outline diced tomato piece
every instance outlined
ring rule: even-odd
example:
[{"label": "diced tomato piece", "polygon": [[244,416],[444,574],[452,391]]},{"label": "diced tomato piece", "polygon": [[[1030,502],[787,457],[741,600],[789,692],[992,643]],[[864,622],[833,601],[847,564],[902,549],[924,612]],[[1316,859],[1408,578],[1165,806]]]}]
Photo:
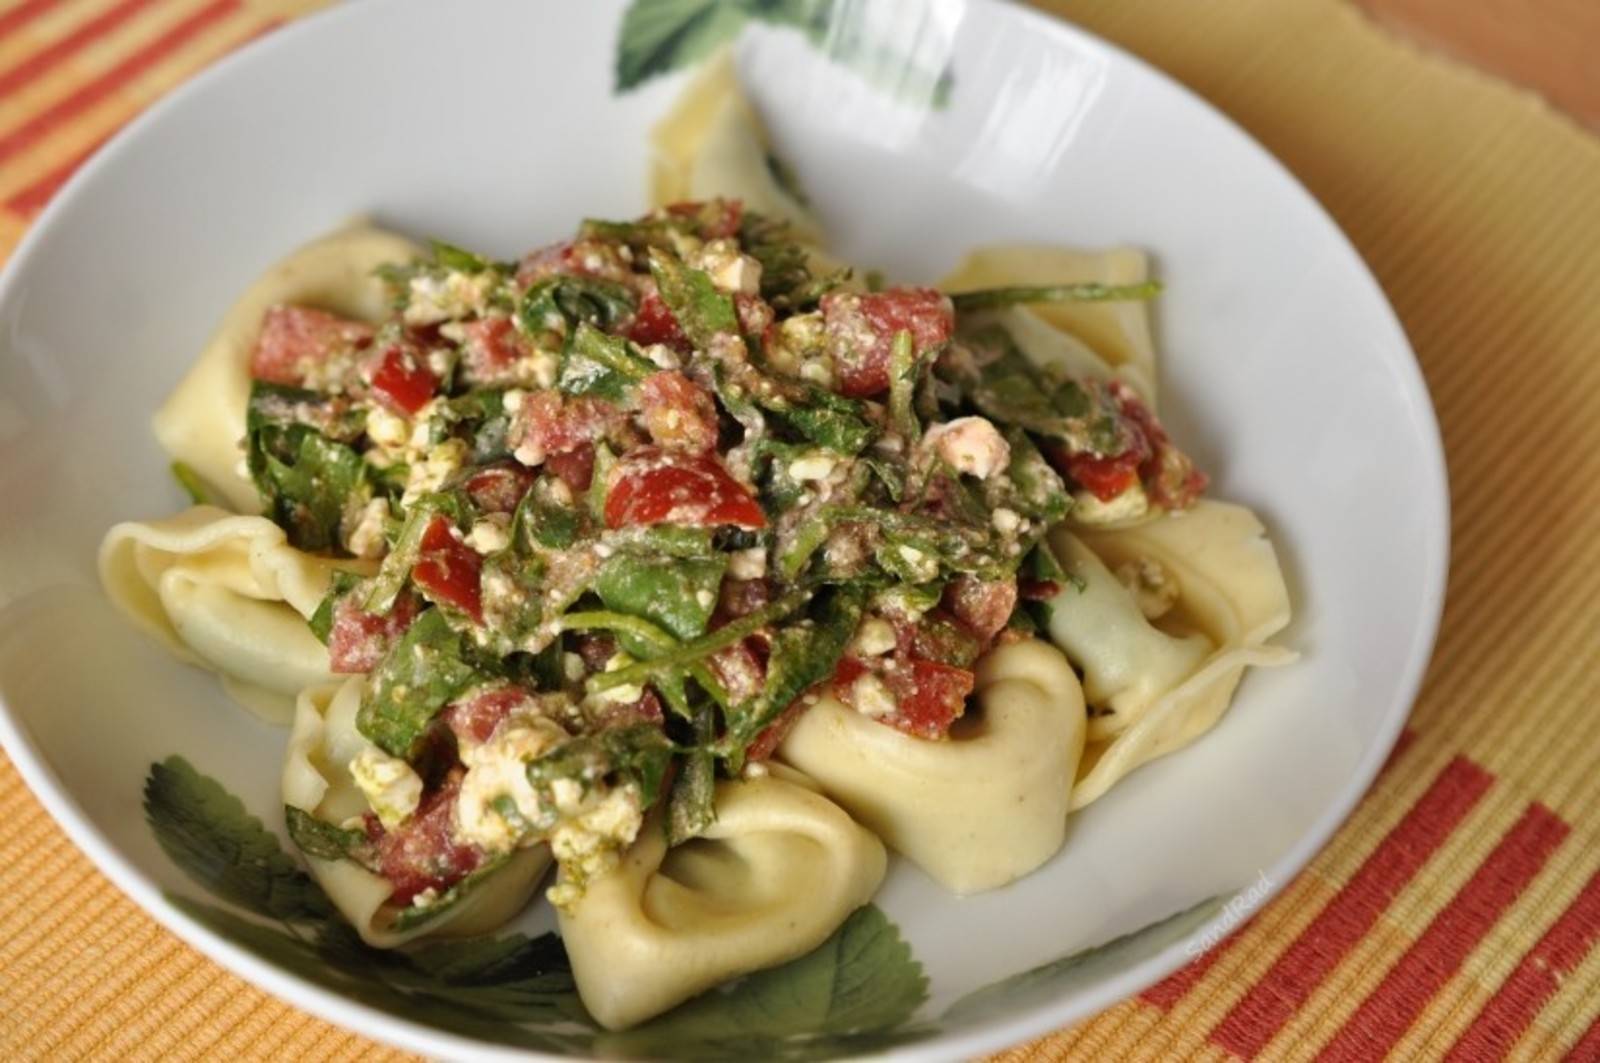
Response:
[{"label": "diced tomato piece", "polygon": [[549,455],[546,459],[545,466],[548,470],[564,482],[575,492],[582,492],[587,490],[592,482],[596,453],[593,445],[583,444],[571,450]]},{"label": "diced tomato piece", "polygon": [[758,694],[764,685],[766,674],[765,662],[750,644],[748,638],[718,651],[707,658],[709,667],[734,703],[740,703]]},{"label": "diced tomato piece", "polygon": [[952,724],[964,711],[966,698],[975,688],[975,674],[966,669],[924,660],[915,659],[909,662],[909,675],[902,671],[892,685],[897,695],[898,711],[891,719],[894,725],[903,731],[923,738],[934,739],[946,737]]},{"label": "diced tomato piece", "polygon": [[1016,604],[1018,593],[1016,581],[1012,579],[984,581],[968,576],[959,576],[947,586],[943,599],[943,605],[973,632],[982,643],[987,644],[1007,623]]},{"label": "diced tomato piece", "polygon": [[714,454],[686,455],[647,445],[629,452],[613,469],[605,506],[605,521],[610,528],[668,523],[702,527],[729,525],[755,530],[766,527],[766,516],[751,491],[732,477]]},{"label": "diced tomato piece", "polygon": [[489,739],[500,722],[520,707],[535,705],[534,697],[521,687],[508,683],[477,688],[452,702],[444,709],[441,715],[447,726],[458,738],[472,743],[481,744]]},{"label": "diced tomato piece", "polygon": [[457,768],[431,794],[425,794],[415,813],[395,830],[381,833],[375,840],[380,874],[394,887],[388,902],[398,905],[408,905],[415,896],[429,888],[444,891],[481,865],[485,854],[477,846],[459,844],[454,831],[454,810],[459,797],[462,772]]},{"label": "diced tomato piece", "polygon": [[936,661],[961,667],[969,666],[981,654],[985,643],[972,628],[941,605],[913,620],[899,622],[896,628],[897,640],[896,654],[903,659],[915,658]]},{"label": "diced tomato piece", "polygon": [[889,367],[894,338],[900,331],[910,331],[917,357],[948,342],[954,327],[954,309],[947,295],[930,288],[895,288],[875,293],[832,292],[822,297],[821,306],[829,349],[834,358],[839,390],[845,396],[863,398],[880,394],[889,388]]},{"label": "diced tomato piece", "polygon": [[395,412],[409,416],[414,414],[431,400],[439,382],[423,362],[417,351],[408,347],[396,345],[385,349],[372,373],[371,384],[375,397]]},{"label": "diced tomato piece", "polygon": [[638,394],[645,426],[652,439],[662,447],[697,453],[709,452],[715,448],[718,434],[717,410],[712,395],[680,371],[664,369],[649,376],[640,385]]},{"label": "diced tomato piece", "polygon": [[331,670],[338,674],[364,673],[376,666],[390,647],[407,630],[419,611],[419,601],[413,593],[405,592],[398,596],[387,615],[378,615],[367,612],[360,607],[355,593],[347,594],[335,602],[328,641]]},{"label": "diced tomato piece", "polygon": [[592,720],[592,725],[598,730],[644,723],[660,724],[664,719],[663,707],[659,697],[653,689],[645,687],[640,697],[631,702],[609,705],[598,713]]},{"label": "diced tomato piece", "polygon": [[412,569],[413,583],[436,603],[450,605],[466,614],[476,622],[482,622],[481,593],[481,557],[456,537],[449,520],[442,516],[435,516],[424,531],[421,542],[421,556]]},{"label": "diced tomato piece", "polygon": [[263,317],[261,330],[250,357],[249,371],[252,378],[288,386],[304,386],[310,372],[337,354],[361,349],[371,342],[374,333],[371,326],[316,309],[290,305],[276,305],[268,308]]},{"label": "diced tomato piece", "polygon": [[511,441],[519,460],[529,465],[539,465],[551,455],[569,452],[592,444],[623,418],[621,410],[613,403],[593,397],[565,397],[552,389],[529,393],[525,396],[510,430]]},{"label": "diced tomato piece", "polygon": [[465,481],[464,488],[477,508],[485,512],[512,513],[536,481],[537,475],[516,462],[501,462],[493,465],[486,466],[475,472]]},{"label": "diced tomato piece", "polygon": [[469,381],[476,383],[491,383],[508,380],[518,361],[531,351],[509,317],[497,315],[467,323],[463,327],[465,337],[462,352],[464,374]]},{"label": "diced tomato piece", "polygon": [[1086,453],[1073,454],[1064,461],[1066,474],[1080,486],[1088,490],[1101,501],[1110,501],[1139,483],[1139,468],[1146,458],[1145,448],[1136,447],[1117,456],[1101,457]]},{"label": "diced tomato piece", "polygon": [[632,280],[632,269],[622,257],[618,246],[608,241],[585,239],[548,245],[525,256],[519,264],[515,280],[523,289],[552,276],[588,276],[625,283]]},{"label": "diced tomato piece", "polygon": [[738,233],[742,224],[743,210],[742,200],[735,198],[718,198],[706,201],[689,201],[669,204],[665,209],[668,214],[696,219],[697,236],[705,240],[733,237]]},{"label": "diced tomato piece", "polygon": [[682,330],[676,318],[661,298],[655,286],[650,284],[627,331],[628,338],[641,346],[663,344],[681,353],[687,353],[692,350],[692,345]]},{"label": "diced tomato piece", "polygon": [[1062,588],[1059,582],[1048,580],[1035,580],[1019,578],[1017,583],[1019,598],[1030,601],[1049,601],[1061,593]]},{"label": "diced tomato piece", "polygon": [[1194,466],[1193,460],[1172,443],[1169,435],[1146,404],[1128,387],[1120,381],[1112,381],[1110,390],[1118,402],[1123,415],[1139,429],[1147,443],[1147,454],[1138,471],[1154,503],[1168,510],[1181,510],[1191,505],[1208,486],[1209,478]]},{"label": "diced tomato piece", "polygon": [[771,599],[771,588],[765,579],[744,580],[725,578],[721,585],[718,603],[709,623],[709,627],[714,630],[731,620],[753,613],[769,604]]}]

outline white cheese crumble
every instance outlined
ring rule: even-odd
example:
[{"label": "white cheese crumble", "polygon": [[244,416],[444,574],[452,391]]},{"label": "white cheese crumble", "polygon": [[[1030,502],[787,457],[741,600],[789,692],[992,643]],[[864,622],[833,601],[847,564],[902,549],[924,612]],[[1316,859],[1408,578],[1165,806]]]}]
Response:
[{"label": "white cheese crumble", "polygon": [[897,639],[893,626],[883,619],[876,617],[870,617],[862,621],[855,634],[852,644],[852,651],[858,656],[870,657],[883,655],[896,647]]},{"label": "white cheese crumble", "polygon": [[[532,844],[541,838],[541,830],[551,819],[555,810],[546,808],[527,776],[527,764],[567,741],[568,735],[556,722],[536,715],[515,715],[504,720],[489,740],[470,750],[463,750],[468,766],[456,808],[456,832],[463,841],[476,844],[491,852],[506,852],[520,844]],[[503,799],[509,800],[512,817],[495,806]]]},{"label": "white cheese crumble", "polygon": [[359,558],[374,559],[382,557],[386,550],[384,531],[389,509],[387,501],[380,498],[373,498],[366,503],[348,536],[345,544],[350,553]]},{"label": "white cheese crumble", "polygon": [[863,715],[876,719],[893,714],[897,708],[895,699],[881,678],[873,673],[866,673],[857,678],[851,688],[852,701],[856,710]]},{"label": "white cheese crumble", "polygon": [[525,392],[520,389],[512,388],[502,392],[502,410],[507,413],[516,413],[521,409],[525,398]]},{"label": "white cheese crumble", "polygon": [[509,514],[491,513],[476,521],[465,538],[466,543],[476,552],[485,556],[505,550],[510,545]]},{"label": "white cheese crumble", "polygon": [[563,818],[550,833],[551,851],[561,867],[561,880],[547,892],[547,897],[557,908],[568,908],[581,897],[588,881],[609,871],[618,863],[618,853],[634,841],[642,825],[643,815],[639,796],[634,786],[623,786],[587,796],[574,784],[575,794],[559,793],[555,796]]},{"label": "white cheese crumble", "polygon": [[699,268],[705,271],[714,285],[720,290],[730,293],[757,294],[760,288],[761,263],[752,257],[740,253],[737,244],[731,240],[719,239],[708,242],[702,249],[698,258]]},{"label": "white cheese crumble", "polygon": [[451,271],[442,276],[421,274],[412,278],[409,285],[409,300],[403,315],[405,322],[410,325],[425,325],[467,316],[485,308],[495,278],[490,273],[468,274],[457,271]]},{"label": "white cheese crumble", "polygon": [[1088,525],[1105,525],[1134,520],[1145,516],[1150,508],[1147,496],[1142,486],[1134,484],[1109,501],[1102,501],[1090,491],[1081,489],[1073,494],[1074,505],[1071,511],[1071,518],[1078,523]]},{"label": "white cheese crumble", "polygon": [[1020,527],[1021,519],[1017,513],[1005,507],[995,508],[991,515],[991,523],[995,530],[1006,535],[1013,533]]},{"label": "white cheese crumble", "polygon": [[394,414],[382,407],[375,405],[368,410],[365,428],[366,434],[376,444],[387,447],[398,447],[404,445],[411,435],[411,425],[403,418]]},{"label": "white cheese crumble", "polygon": [[348,769],[356,785],[365,795],[369,805],[386,829],[394,830],[414,813],[420,802],[423,788],[422,780],[406,761],[391,756],[374,746],[364,749],[348,763]]},{"label": "white cheese crumble", "polygon": [[727,574],[736,580],[751,580],[763,577],[766,571],[767,557],[767,550],[760,546],[730,553]]},{"label": "white cheese crumble", "polygon": [[944,461],[959,472],[985,479],[1006,468],[1011,460],[1009,446],[998,430],[985,417],[967,416],[930,427],[923,437],[924,444],[933,448]]},{"label": "white cheese crumble", "polygon": [[788,467],[789,477],[800,482],[825,480],[833,471],[837,463],[836,458],[821,450],[813,450],[791,462]]},{"label": "white cheese crumble", "polygon": [[465,464],[469,456],[468,446],[463,440],[449,439],[431,448],[424,459],[410,465],[402,505],[412,505],[423,495],[436,491],[457,471]]}]

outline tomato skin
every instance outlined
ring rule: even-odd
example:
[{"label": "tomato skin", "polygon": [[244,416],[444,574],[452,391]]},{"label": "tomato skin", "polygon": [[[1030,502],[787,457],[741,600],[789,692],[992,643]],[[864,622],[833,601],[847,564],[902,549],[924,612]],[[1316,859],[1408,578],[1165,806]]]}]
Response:
[{"label": "tomato skin", "polygon": [[874,293],[829,292],[821,301],[825,329],[835,364],[839,393],[851,398],[870,398],[888,390],[891,353],[895,336],[903,330],[912,333],[914,353],[919,357],[949,341],[954,329],[954,310],[948,296],[931,288],[893,288]]},{"label": "tomato skin", "polygon": [[288,386],[304,386],[310,369],[321,365],[340,351],[363,349],[371,342],[374,332],[371,326],[313,308],[282,304],[269,307],[263,316],[261,329],[250,356],[249,371],[251,378]]},{"label": "tomato skin", "polygon": [[419,612],[419,601],[413,593],[405,592],[398,596],[387,615],[376,615],[362,610],[354,594],[347,594],[335,603],[328,641],[331,671],[337,674],[352,674],[368,672],[379,663],[391,645],[403,635]]},{"label": "tomato skin", "polygon": [[645,427],[654,442],[665,448],[682,450],[691,453],[706,453],[715,449],[719,427],[714,399],[708,391],[677,370],[662,370],[646,378],[640,385],[638,395]]},{"label": "tomato skin", "polygon": [[475,505],[484,512],[513,513],[522,499],[532,487],[538,477],[524,466],[514,462],[501,462],[483,468],[473,473],[463,486]]},{"label": "tomato skin", "polygon": [[1123,454],[1102,458],[1085,452],[1070,456],[1064,461],[1066,474],[1081,487],[1089,491],[1100,501],[1111,501],[1140,482],[1139,469],[1146,457],[1147,449],[1136,446]]},{"label": "tomato skin", "polygon": [[927,739],[947,738],[951,724],[964,712],[965,700],[975,687],[975,676],[971,671],[935,662],[917,659],[910,662],[910,682],[895,684],[903,688],[898,691],[899,710],[893,719],[894,725],[903,731]]},{"label": "tomato skin", "polygon": [[550,455],[546,458],[545,467],[564,482],[575,492],[583,492],[588,489],[592,481],[596,455],[595,448],[587,443],[570,450]]},{"label": "tomato skin", "polygon": [[[454,830],[454,809],[459,797],[462,772],[458,767],[435,792],[424,795],[415,813],[395,830],[378,833],[375,842],[380,874],[394,887],[388,902],[398,905],[408,905],[415,896],[430,888],[443,891],[481,865],[485,854],[479,847],[457,843]],[[376,819],[369,816],[368,831],[372,835]]]},{"label": "tomato skin", "polygon": [[1015,579],[985,581],[964,575],[958,577],[947,586],[942,604],[985,645],[992,641],[1009,620],[1018,599],[1018,588]]},{"label": "tomato skin", "polygon": [[680,353],[688,354],[693,348],[676,318],[661,298],[655,287],[651,285],[646,292],[627,331],[627,338],[642,346],[662,344]]},{"label": "tomato skin", "polygon": [[1209,478],[1194,466],[1192,460],[1171,443],[1170,437],[1153,413],[1134,391],[1120,381],[1113,381],[1110,387],[1125,417],[1138,427],[1148,445],[1148,451],[1139,468],[1139,477],[1146,482],[1152,502],[1168,510],[1181,510],[1192,504],[1209,485]]},{"label": "tomato skin", "polygon": [[466,323],[463,328],[466,337],[462,347],[462,365],[466,379],[476,383],[490,383],[509,379],[517,362],[530,351],[509,317],[498,315]]},{"label": "tomato skin", "polygon": [[371,383],[374,396],[394,412],[408,416],[415,414],[431,400],[438,386],[438,381],[413,350],[396,345],[385,350],[372,374]]},{"label": "tomato skin", "polygon": [[453,606],[469,616],[476,623],[482,623],[481,584],[481,556],[456,538],[449,520],[442,516],[435,516],[424,531],[421,541],[421,556],[412,569],[412,581],[434,602]]},{"label": "tomato skin", "polygon": [[452,702],[441,712],[441,717],[449,728],[459,739],[478,744],[488,741],[498,724],[519,707],[536,705],[535,699],[526,691],[520,687],[508,683],[477,688]]},{"label": "tomato skin", "polygon": [[702,527],[729,525],[756,531],[766,526],[766,516],[750,491],[732,477],[714,454],[690,455],[665,451],[658,447],[644,446],[629,452],[614,468],[603,513],[609,529],[670,523]]},{"label": "tomato skin", "polygon": [[526,394],[510,430],[510,439],[519,460],[529,465],[540,465],[552,455],[566,453],[585,447],[592,449],[593,443],[625,419],[623,413],[614,403],[593,397],[568,397],[552,390],[541,390]]}]

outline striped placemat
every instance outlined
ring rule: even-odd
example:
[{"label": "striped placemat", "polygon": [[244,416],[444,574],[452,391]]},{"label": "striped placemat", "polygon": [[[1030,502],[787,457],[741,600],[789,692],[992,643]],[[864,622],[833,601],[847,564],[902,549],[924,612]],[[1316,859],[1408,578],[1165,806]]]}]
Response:
[{"label": "striped placemat", "polygon": [[[1306,872],[1234,934],[1174,976],[1089,1022],[1004,1054],[999,1059],[1436,1057],[1600,1060],[1600,449],[1600,297],[1600,142],[1525,94],[1396,43],[1337,0],[1053,0],[1045,5],[1146,57],[1216,102],[1274,151],[1332,211],[1377,272],[1417,348],[1441,417],[1452,478],[1455,552],[1449,599],[1435,663],[1400,748],[1356,814]],[[0,757],[0,1058],[375,1058],[395,1054],[306,1016],[232,977],[161,929],[103,879],[64,838]],[[133,114],[219,56],[321,3],[316,0],[0,0],[0,256],[77,165]]]}]

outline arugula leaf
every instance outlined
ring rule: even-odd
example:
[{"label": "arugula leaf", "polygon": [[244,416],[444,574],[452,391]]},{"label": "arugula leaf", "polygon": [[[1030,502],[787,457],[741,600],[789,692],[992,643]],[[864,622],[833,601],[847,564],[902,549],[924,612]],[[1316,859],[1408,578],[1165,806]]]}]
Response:
[{"label": "arugula leaf", "polygon": [[608,559],[597,575],[593,588],[609,610],[644,617],[681,639],[690,639],[703,635],[716,604],[727,561],[724,555],[698,560],[651,557],[630,553],[619,553]]},{"label": "arugula leaf", "polygon": [[213,779],[199,772],[185,758],[175,755],[151,766],[144,790],[144,815],[162,849],[178,866],[217,897],[273,919],[321,919],[332,910],[318,887],[283,851],[276,836],[244,808],[243,804]]},{"label": "arugula leaf", "polygon": [[734,39],[745,24],[747,14],[740,4],[719,0],[634,0],[624,14],[618,36],[615,63],[615,92],[627,92],[654,77],[691,65],[711,54],[717,47]]},{"label": "arugula leaf", "polygon": [[195,505],[204,505],[210,502],[209,493],[198,473],[187,463],[175,460],[170,467],[173,477]]},{"label": "arugula leaf", "polygon": [[487,674],[474,662],[468,659],[463,637],[452,629],[438,608],[425,610],[390,649],[368,678],[357,718],[358,731],[391,755],[410,759],[429,723],[450,700]]},{"label": "arugula leaf", "polygon": [[649,252],[649,266],[662,300],[671,311],[685,335],[697,348],[706,349],[718,333],[738,334],[739,323],[733,299],[714,285],[706,272],[686,266],[676,255],[652,247]]},{"label": "arugula leaf", "polygon": [[917,381],[918,362],[912,334],[908,329],[895,333],[891,348],[889,367],[890,385],[890,419],[897,432],[908,442],[921,439],[921,426],[913,407],[913,399]]},{"label": "arugula leaf", "polygon": [[330,824],[295,806],[286,804],[284,808],[285,822],[291,838],[298,848],[307,855],[329,860],[348,858],[368,844],[366,832],[359,829],[346,829]]},{"label": "arugula leaf", "polygon": [[1038,435],[1063,442],[1072,451],[1108,455],[1122,452],[1128,446],[1125,427],[1114,399],[1096,381],[1082,381],[1039,368],[1024,355],[1003,327],[993,324],[965,334],[969,341],[993,355],[976,375],[957,381],[978,411],[1001,425],[1019,427]]},{"label": "arugula leaf", "polygon": [[308,620],[308,625],[313,634],[326,646],[330,636],[334,613],[338,600],[353,589],[360,581],[361,577],[352,572],[340,570],[334,573],[329,589],[313,614]]},{"label": "arugula leaf", "polygon": [[[656,724],[643,723],[608,729],[575,738],[529,763],[526,775],[532,785],[544,791],[558,779],[576,780],[588,787],[609,780],[619,780],[637,785],[643,808],[648,809],[656,800],[674,752],[673,744]],[[552,797],[547,804],[553,808],[555,803]]]},{"label": "arugula leaf", "polygon": [[696,744],[681,761],[671,790],[666,820],[668,846],[675,846],[700,835],[715,821],[715,758],[712,746],[715,739],[715,710],[708,704],[698,712],[694,721]]},{"label": "arugula leaf", "polygon": [[512,543],[541,547],[550,550],[563,550],[577,542],[584,528],[584,514],[573,507],[558,503],[537,486],[526,493],[514,512],[510,534]]},{"label": "arugula leaf", "polygon": [[568,331],[584,322],[604,329],[614,329],[634,314],[635,302],[632,292],[621,284],[600,278],[563,275],[546,278],[533,284],[518,303],[517,316],[526,333],[532,337],[549,330]]},{"label": "arugula leaf", "polygon": [[865,416],[865,407],[861,402],[843,397],[814,385],[807,385],[802,396],[796,401],[770,402],[764,405],[780,421],[812,442],[844,455],[853,456],[861,452],[876,435],[876,430]]},{"label": "arugula leaf", "polygon": [[440,266],[448,270],[471,274],[487,271],[495,267],[489,259],[444,241],[433,238],[430,242],[433,259]]},{"label": "arugula leaf", "polygon": [[247,437],[247,465],[263,502],[266,515],[285,530],[292,545],[305,551],[322,552],[338,549],[340,522],[348,501],[367,485],[367,465],[353,448],[330,439],[308,424],[271,422],[255,415],[253,406]]},{"label": "arugula leaf", "polygon": [[751,974],[726,991],[707,993],[640,1027],[603,1040],[603,1054],[756,1059],[817,1058],[856,1054],[894,1041],[894,1031],[906,1023],[927,997],[927,977],[895,925],[873,904],[855,911],[823,945],[789,964]]},{"label": "arugula leaf", "polygon": [[1046,526],[1059,523],[1071,507],[1072,500],[1061,478],[1024,431],[1015,427],[1006,429],[1005,436],[1010,447],[1009,479],[1016,489],[1009,500],[1014,509]]},{"label": "arugula leaf", "polygon": [[1022,304],[1057,302],[1142,301],[1155,297],[1161,290],[1161,282],[1151,280],[1134,284],[1117,285],[1089,282],[1040,286],[1013,286],[982,289],[952,294],[951,298],[957,313],[978,311]]},{"label": "arugula leaf", "polygon": [[626,402],[634,386],[658,370],[655,365],[631,351],[627,340],[606,334],[587,322],[581,322],[566,346],[557,383],[558,390],[573,395],[595,395],[614,402]]}]

